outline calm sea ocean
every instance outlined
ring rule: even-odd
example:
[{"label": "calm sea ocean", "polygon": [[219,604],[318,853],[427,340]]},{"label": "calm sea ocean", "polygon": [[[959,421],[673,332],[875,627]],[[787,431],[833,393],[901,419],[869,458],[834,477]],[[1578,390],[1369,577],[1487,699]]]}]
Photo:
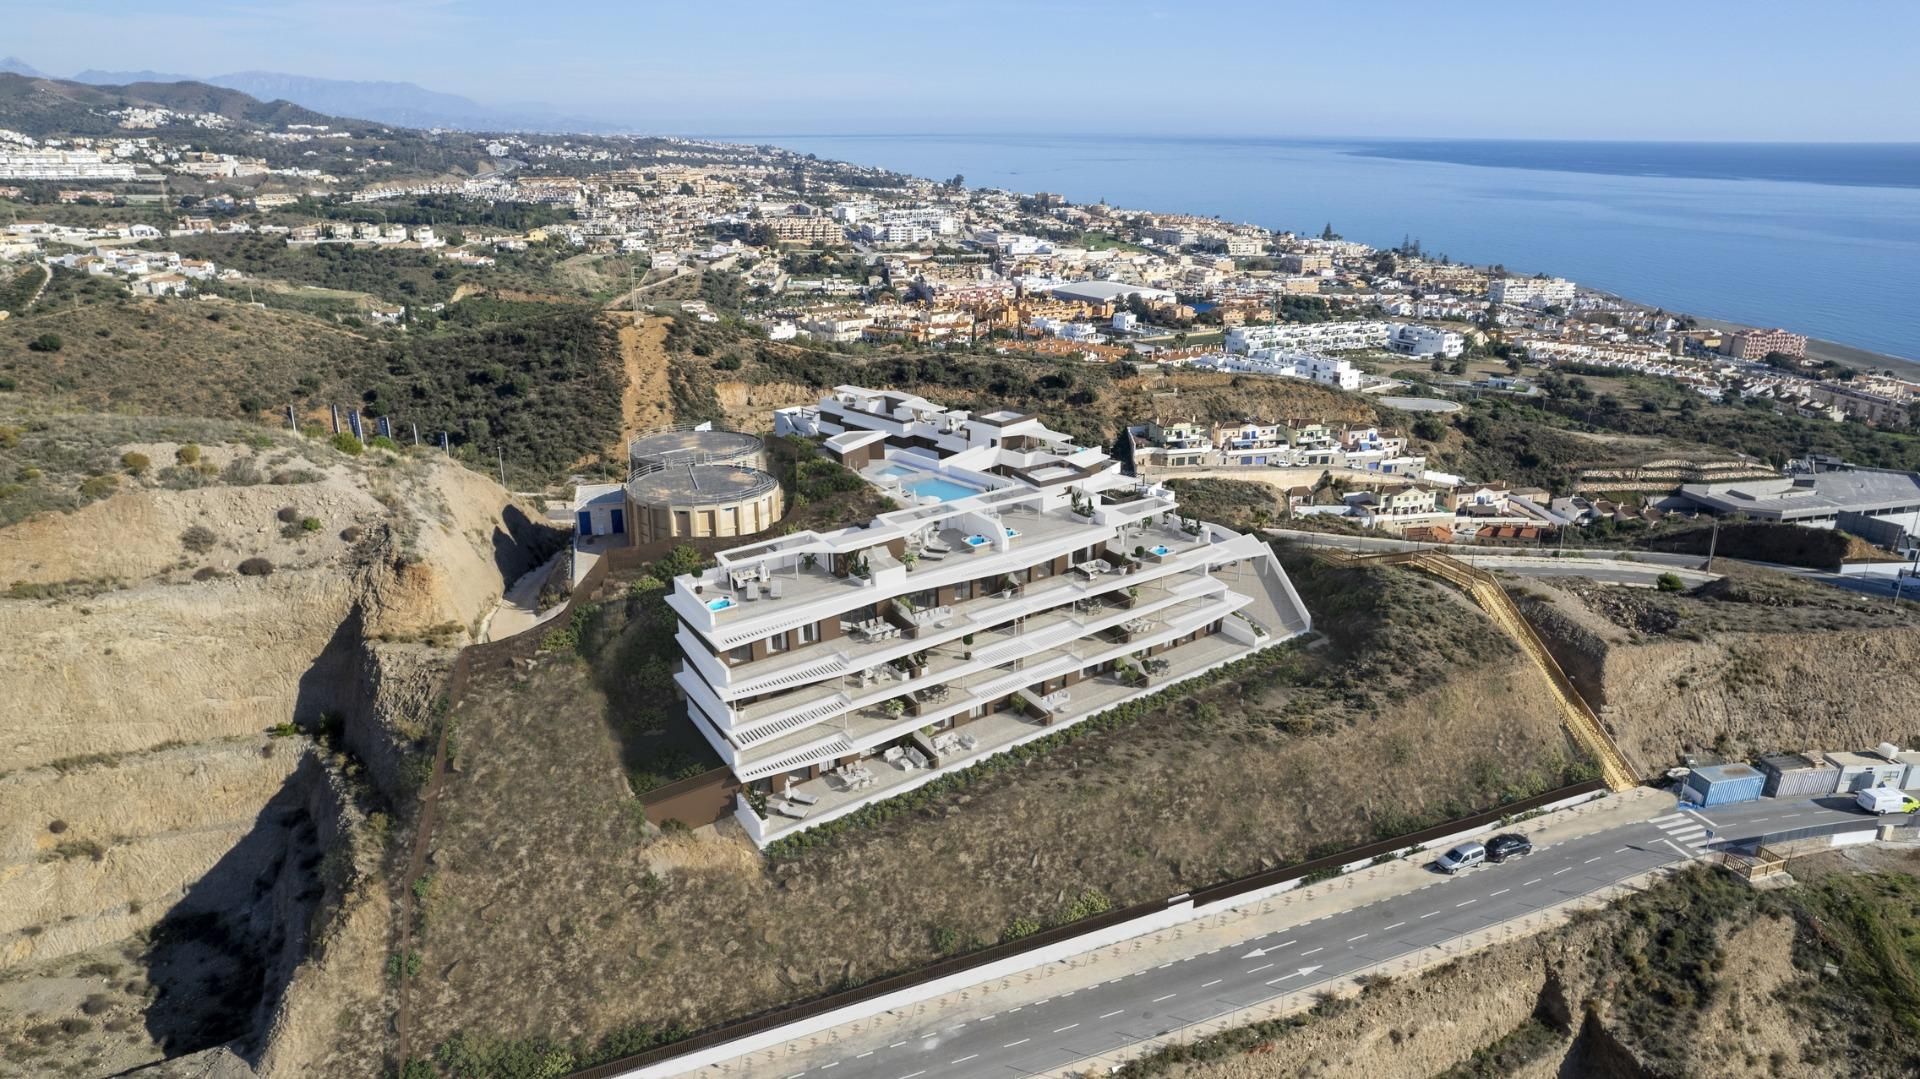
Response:
[{"label": "calm sea ocean", "polygon": [[1527,272],[1546,271],[1666,309],[1748,324],[1781,325],[1812,336],[1910,359],[1920,359],[1920,144],[1812,145],[1249,139],[1082,136],[756,136],[730,137],[939,179],[962,173],[970,185],[1060,193],[1075,201],[1202,214],[1317,234],[1327,222],[1348,238],[1388,247],[1415,236],[1426,251]]}]

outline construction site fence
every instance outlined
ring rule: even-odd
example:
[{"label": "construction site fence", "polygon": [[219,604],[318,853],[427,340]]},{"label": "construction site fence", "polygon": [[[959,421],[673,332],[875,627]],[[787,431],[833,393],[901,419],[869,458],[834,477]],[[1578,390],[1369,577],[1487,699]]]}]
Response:
[{"label": "construction site fence", "polygon": [[1114,910],[887,977],[853,988],[784,1006],[709,1029],[684,1040],[573,1073],[574,1079],[610,1079],[614,1076],[907,989],[1159,913],[1176,904],[1190,902],[1197,907],[1402,852],[1432,840],[1479,829],[1532,810],[1606,791],[1603,781],[1590,780],[1522,799],[1500,808],[1293,865],[1261,872],[1187,893]]}]

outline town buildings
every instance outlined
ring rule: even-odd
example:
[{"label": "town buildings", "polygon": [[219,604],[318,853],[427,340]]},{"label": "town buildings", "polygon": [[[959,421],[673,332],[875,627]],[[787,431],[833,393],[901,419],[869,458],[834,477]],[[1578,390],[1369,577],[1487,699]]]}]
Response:
[{"label": "town buildings", "polygon": [[1773,353],[1780,353],[1797,358],[1805,356],[1808,340],[1806,336],[1778,328],[1739,331],[1728,335],[1723,339],[1722,352],[1737,359],[1760,360]]},{"label": "town buildings", "polygon": [[1489,283],[1487,294],[1489,300],[1496,304],[1543,307],[1551,305],[1565,307],[1574,303],[1576,288],[1573,282],[1559,278],[1504,277],[1494,279]]},{"label": "town buildings", "polygon": [[953,411],[909,395],[845,385],[817,404],[776,412],[777,432],[824,437],[823,450],[890,492],[905,507],[836,531],[793,533],[719,553],[715,568],[675,579],[668,602],[679,619],[683,667],[676,677],[694,723],[742,786],[734,815],[760,845],[883,799],[1306,631],[1311,619],[1263,540],[1183,517],[1170,490],[1126,477],[1102,450],[1079,446],[1026,413]]}]

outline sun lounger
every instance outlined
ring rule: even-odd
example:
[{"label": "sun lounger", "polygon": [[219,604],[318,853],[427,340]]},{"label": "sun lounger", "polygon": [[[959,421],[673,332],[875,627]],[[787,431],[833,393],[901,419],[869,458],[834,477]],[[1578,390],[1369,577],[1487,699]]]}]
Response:
[{"label": "sun lounger", "polygon": [[786,795],[787,799],[800,805],[810,807],[818,803],[818,797],[797,791],[789,790]]},{"label": "sun lounger", "polygon": [[768,591],[770,598],[777,600],[782,599],[782,582],[776,578],[768,584]]}]

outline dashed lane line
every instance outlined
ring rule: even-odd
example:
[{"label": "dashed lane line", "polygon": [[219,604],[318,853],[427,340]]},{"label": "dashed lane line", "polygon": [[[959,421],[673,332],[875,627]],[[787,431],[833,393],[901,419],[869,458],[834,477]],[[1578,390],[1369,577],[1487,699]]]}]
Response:
[{"label": "dashed lane line", "polygon": [[[1113,1017],[1122,1014],[1123,1009],[1108,1012],[1096,1018],[1098,1019],[1104,1019]],[[1218,983],[1209,983],[1213,985]]]},{"label": "dashed lane line", "polygon": [[1012,1048],[1031,1041],[1031,1038],[1023,1038],[1012,1042],[1004,1044],[1002,1048]]},{"label": "dashed lane line", "polygon": [[1247,970],[1245,973],[1250,974],[1256,973],[1270,968],[1275,964],[1271,963],[1267,963],[1258,967]]},{"label": "dashed lane line", "polygon": [[980,1055],[975,1053],[950,1061],[950,1065],[956,1065],[976,1058]]},{"label": "dashed lane line", "polygon": [[1177,996],[1177,993],[1170,993],[1153,999],[1150,1003],[1159,1003]]},{"label": "dashed lane line", "polygon": [[1509,887],[1508,889],[1502,889],[1489,894],[1488,898],[1498,897],[1511,891]]}]

